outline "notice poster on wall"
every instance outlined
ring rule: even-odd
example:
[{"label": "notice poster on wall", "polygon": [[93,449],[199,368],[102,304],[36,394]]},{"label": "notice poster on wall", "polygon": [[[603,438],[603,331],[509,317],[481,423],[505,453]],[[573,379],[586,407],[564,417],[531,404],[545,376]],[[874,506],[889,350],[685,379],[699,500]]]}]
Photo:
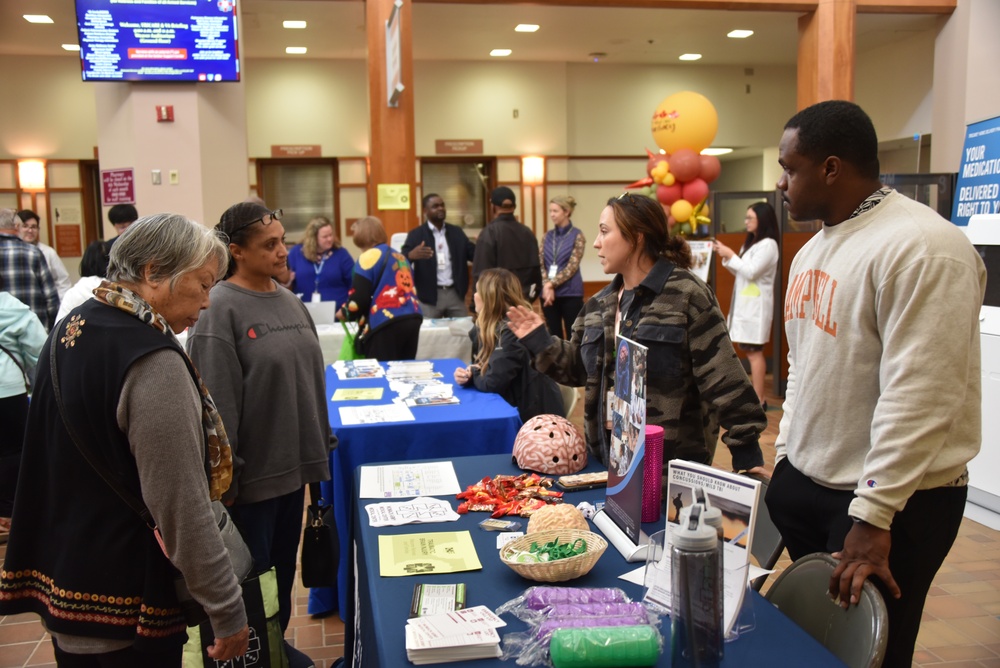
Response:
[{"label": "notice poster on wall", "polygon": [[971,215],[1000,213],[1000,116],[988,120],[968,125],[956,187],[956,192],[951,220],[956,225],[967,226]]}]

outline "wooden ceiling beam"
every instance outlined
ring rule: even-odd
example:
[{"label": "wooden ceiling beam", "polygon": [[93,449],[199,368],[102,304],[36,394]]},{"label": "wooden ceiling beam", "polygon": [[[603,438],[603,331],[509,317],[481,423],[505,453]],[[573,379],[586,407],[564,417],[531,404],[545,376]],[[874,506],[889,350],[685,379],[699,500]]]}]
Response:
[{"label": "wooden ceiling beam", "polygon": [[[502,5],[525,4],[546,6],[630,8],[691,9],[698,10],[761,11],[813,12],[817,8],[818,0],[536,0],[520,3],[509,0],[410,0],[414,3]],[[864,13],[950,14],[955,10],[958,0],[857,0],[857,12]]]}]

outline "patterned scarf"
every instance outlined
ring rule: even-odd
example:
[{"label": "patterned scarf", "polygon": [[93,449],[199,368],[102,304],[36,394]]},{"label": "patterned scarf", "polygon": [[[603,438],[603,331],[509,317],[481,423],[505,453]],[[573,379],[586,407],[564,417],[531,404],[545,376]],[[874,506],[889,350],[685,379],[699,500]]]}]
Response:
[{"label": "patterned scarf", "polygon": [[[213,501],[220,500],[222,496],[230,487],[232,480],[232,454],[230,444],[221,417],[211,396],[194,366],[190,364],[200,392],[202,407],[202,421],[204,430],[207,436],[207,444],[210,469],[209,482],[210,496]],[[93,291],[97,300],[131,315],[144,323],[169,336],[181,352],[187,357],[186,351],[181,347],[168,323],[153,307],[137,294],[119,284],[103,280],[101,285]]]}]

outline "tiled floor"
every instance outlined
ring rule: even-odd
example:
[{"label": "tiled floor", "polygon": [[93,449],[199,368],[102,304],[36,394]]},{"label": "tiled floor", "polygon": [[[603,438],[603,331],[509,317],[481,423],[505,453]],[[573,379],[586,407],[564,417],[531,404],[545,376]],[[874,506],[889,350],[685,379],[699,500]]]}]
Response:
[{"label": "tiled floor", "polygon": [[[913,665],[955,668],[1000,667],[1000,533],[966,518],[963,523],[958,539],[937,577],[928,597]],[[286,635],[292,643],[315,659],[317,668],[330,668],[334,659],[343,655],[344,625],[336,615],[322,619],[311,618],[306,611],[306,592],[298,588],[296,592],[296,610]],[[24,666],[54,666],[51,645],[36,617],[29,615],[0,617],[0,668],[18,668]],[[762,440],[768,465],[773,465],[773,445],[782,411],[773,408],[768,413],[769,426]],[[720,442],[715,464],[724,468],[729,465],[728,451]],[[582,426],[582,402],[578,402],[572,420]],[[768,398],[771,407],[780,406],[780,399]],[[777,567],[782,568],[789,562],[784,558]],[[0,558],[5,553],[4,547],[0,545]]]}]

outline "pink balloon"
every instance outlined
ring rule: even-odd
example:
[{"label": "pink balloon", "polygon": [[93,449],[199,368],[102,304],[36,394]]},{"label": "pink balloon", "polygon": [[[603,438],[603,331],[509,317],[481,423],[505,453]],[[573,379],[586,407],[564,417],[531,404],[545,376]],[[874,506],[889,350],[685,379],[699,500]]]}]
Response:
[{"label": "pink balloon", "polygon": [[670,172],[675,176],[678,181],[686,182],[698,177],[701,169],[701,162],[698,154],[689,149],[678,149],[669,159]]},{"label": "pink balloon", "polygon": [[711,183],[718,178],[721,172],[721,163],[717,157],[706,155],[699,155],[701,165],[700,178],[707,183]]},{"label": "pink balloon", "polygon": [[676,183],[670,186],[663,185],[659,185],[656,190],[656,195],[657,199],[660,203],[669,207],[671,205],[682,197],[682,187],[680,183]]},{"label": "pink balloon", "polygon": [[709,185],[701,178],[696,178],[682,185],[682,198],[696,205],[704,200],[709,195]]}]

